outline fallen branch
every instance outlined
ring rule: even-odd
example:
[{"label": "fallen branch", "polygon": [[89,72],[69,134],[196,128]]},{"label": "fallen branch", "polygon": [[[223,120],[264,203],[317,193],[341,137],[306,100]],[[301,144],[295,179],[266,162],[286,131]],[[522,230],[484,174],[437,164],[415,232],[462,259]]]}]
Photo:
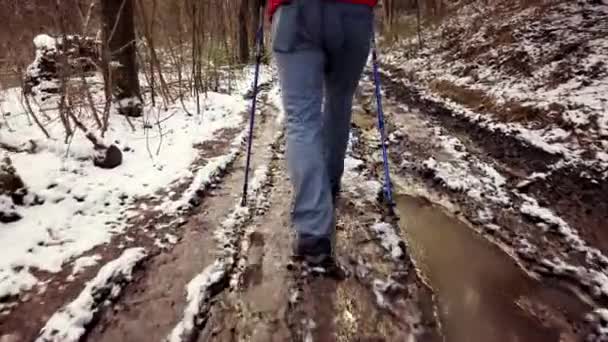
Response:
[{"label": "fallen branch", "polygon": [[47,138],[52,138],[46,129],[39,120],[35,114],[30,104],[28,96],[25,94],[23,94],[24,101],[26,108],[27,113],[33,118],[36,124],[42,131]]},{"label": "fallen branch", "polygon": [[68,109],[67,112],[70,117],[74,122],[77,127],[81,130],[82,130],[85,135],[85,136],[93,145],[96,150],[105,149],[109,148],[92,132],[76,117],[71,109]]}]

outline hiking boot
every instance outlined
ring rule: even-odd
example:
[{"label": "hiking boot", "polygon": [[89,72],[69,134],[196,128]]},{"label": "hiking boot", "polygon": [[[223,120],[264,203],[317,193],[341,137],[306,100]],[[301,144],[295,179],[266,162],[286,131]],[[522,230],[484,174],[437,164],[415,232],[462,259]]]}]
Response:
[{"label": "hiking boot", "polygon": [[332,252],[331,240],[327,238],[301,237],[297,237],[294,244],[293,252],[295,259],[302,259],[311,264],[320,264],[328,258],[331,258]]},{"label": "hiking boot", "polygon": [[339,281],[345,280],[348,276],[347,271],[338,263],[336,259],[332,257],[327,257],[329,258],[324,259],[321,263],[312,268],[313,273],[317,273],[333,279]]},{"label": "hiking boot", "polygon": [[306,267],[314,274],[324,275],[337,280],[344,280],[347,276],[345,272],[336,261],[333,256],[330,239],[326,238],[297,238],[294,247],[294,258],[299,261],[303,261]]}]

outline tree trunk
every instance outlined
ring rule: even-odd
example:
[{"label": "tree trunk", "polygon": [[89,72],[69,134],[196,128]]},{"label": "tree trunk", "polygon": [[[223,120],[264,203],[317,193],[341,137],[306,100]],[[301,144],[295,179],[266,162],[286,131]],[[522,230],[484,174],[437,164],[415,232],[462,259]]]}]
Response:
[{"label": "tree trunk", "polygon": [[111,91],[115,100],[118,104],[119,113],[129,116],[142,116],[142,108],[136,54],[136,42],[134,26],[133,4],[131,0],[101,0],[102,10],[104,45],[104,76],[105,82],[111,84]]},{"label": "tree trunk", "polygon": [[387,32],[391,32],[393,27],[394,22],[395,8],[395,1],[393,0],[385,0],[383,5],[384,7],[384,13],[385,31]]},{"label": "tree trunk", "polygon": [[245,63],[249,62],[249,47],[248,24],[248,6],[249,0],[240,0],[239,12],[238,16],[239,20],[238,28],[239,52],[239,63]]},{"label": "tree trunk", "polygon": [[419,49],[422,49],[423,47],[422,35],[421,22],[421,15],[420,0],[415,0],[416,2],[417,23],[417,31],[418,37]]}]

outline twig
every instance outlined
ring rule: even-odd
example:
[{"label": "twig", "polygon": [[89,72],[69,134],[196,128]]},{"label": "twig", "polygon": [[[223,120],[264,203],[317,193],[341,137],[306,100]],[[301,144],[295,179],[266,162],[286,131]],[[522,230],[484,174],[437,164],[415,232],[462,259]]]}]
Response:
[{"label": "twig", "polygon": [[26,106],[26,109],[33,119],[36,124],[42,131],[47,138],[52,138],[46,129],[39,120],[35,114],[32,109],[27,95],[23,94],[24,101]]},{"label": "twig", "polygon": [[108,44],[112,39],[115,33],[118,26],[119,21],[123,11],[125,5],[127,0],[123,0],[118,11],[117,16],[110,34],[107,39]]},{"label": "twig", "polygon": [[76,126],[80,129],[85,133],[85,137],[92,143],[95,149],[104,149],[108,147],[100,140],[100,139],[96,137],[94,133],[90,132],[84,125],[74,114],[69,108],[67,112],[74,122]]},{"label": "twig", "polygon": [[159,107],[157,117],[157,121],[156,123],[159,131],[160,137],[159,142],[156,153],[157,157],[159,154],[162,146],[163,140],[163,134],[162,127],[160,119],[160,109]]},{"label": "twig", "polygon": [[105,65],[107,70],[103,73],[104,77],[104,87],[105,103],[103,115],[102,137],[104,136],[108,128],[110,111],[112,98],[112,77],[111,56],[109,52],[109,41],[105,39],[103,40],[102,57],[103,61],[102,64]]},{"label": "twig", "polygon": [[420,0],[416,0],[417,21],[417,31],[418,35],[419,49],[421,50],[423,47],[422,37],[421,28],[421,17]]},{"label": "twig", "polygon": [[75,136],[76,132],[73,132],[69,138],[67,144],[65,156],[66,160],[69,156],[69,154],[73,140]]},{"label": "twig", "polygon": [[150,126],[148,118],[150,114],[147,114],[145,119],[144,120],[144,127],[146,142],[146,148],[151,160],[153,160],[154,162],[154,157],[151,151],[150,147],[149,136],[149,132]]},{"label": "twig", "polygon": [[94,8],[97,2],[96,1],[92,1],[88,9],[88,11],[83,23],[83,27],[82,30],[86,35],[86,33],[88,30],[88,28],[93,11]]},{"label": "twig", "polygon": [[89,107],[91,110],[94,118],[97,125],[98,129],[102,129],[103,125],[99,116],[96,108],[95,107],[94,101],[86,80],[86,78],[82,72],[81,75],[81,80],[83,84],[85,91],[85,92]]}]

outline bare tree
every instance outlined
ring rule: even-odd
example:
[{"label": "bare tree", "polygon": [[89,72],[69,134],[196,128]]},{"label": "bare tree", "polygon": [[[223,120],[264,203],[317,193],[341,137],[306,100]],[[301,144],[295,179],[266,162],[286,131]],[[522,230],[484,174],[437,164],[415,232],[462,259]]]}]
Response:
[{"label": "bare tree", "polygon": [[103,65],[105,82],[112,85],[109,90],[119,105],[119,113],[129,116],[142,116],[142,110],[141,97],[138,76],[138,68],[136,54],[136,39],[134,26],[133,5],[133,0],[101,0],[102,14],[104,51]]},{"label": "bare tree", "polygon": [[416,4],[417,24],[417,29],[419,48],[422,49],[423,47],[422,35],[421,22],[421,17],[420,0],[415,0]]},{"label": "bare tree", "polygon": [[249,9],[249,0],[240,0],[239,13],[238,12],[239,24],[238,36],[239,46],[239,62],[243,63],[247,63],[249,60],[249,40],[248,27]]}]

